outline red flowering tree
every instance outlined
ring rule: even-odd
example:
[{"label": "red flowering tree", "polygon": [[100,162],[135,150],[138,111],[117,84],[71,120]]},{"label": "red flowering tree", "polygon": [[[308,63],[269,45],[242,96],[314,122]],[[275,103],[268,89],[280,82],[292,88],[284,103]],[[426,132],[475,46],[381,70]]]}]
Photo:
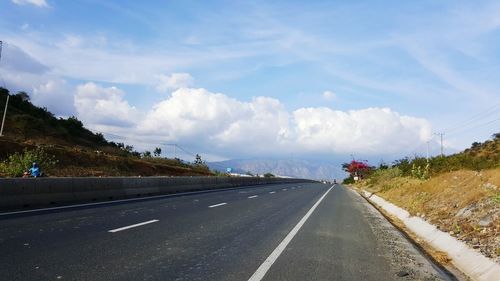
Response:
[{"label": "red flowering tree", "polygon": [[346,163],[342,164],[343,170],[349,173],[351,177],[353,177],[357,176],[362,177],[362,178],[368,174],[372,171],[373,167],[369,166],[366,160],[363,162],[354,160],[349,163]]}]

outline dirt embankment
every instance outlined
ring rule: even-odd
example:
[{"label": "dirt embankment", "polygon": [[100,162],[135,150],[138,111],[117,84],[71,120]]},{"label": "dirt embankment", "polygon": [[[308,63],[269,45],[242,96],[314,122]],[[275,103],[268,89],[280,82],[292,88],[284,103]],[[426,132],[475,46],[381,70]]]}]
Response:
[{"label": "dirt embankment", "polygon": [[[53,167],[47,169],[42,162],[42,169],[46,175],[58,177],[117,176],[213,176],[213,173],[206,167],[202,165],[198,166],[180,161],[175,159],[169,159],[157,157],[142,158],[131,156],[125,153],[119,155],[113,150],[109,152],[104,149],[100,150],[82,146],[71,146],[56,144],[42,144],[30,142],[22,142],[0,139],[0,161],[4,160],[10,155],[16,152],[22,153],[24,149],[32,150],[38,147],[43,147],[46,153],[53,156],[57,160],[57,164]],[[0,177],[4,177],[9,175],[3,175],[0,170]]]},{"label": "dirt embankment", "polygon": [[422,180],[406,177],[394,177],[371,185],[369,179],[357,186],[374,193],[407,210],[413,215],[423,218],[449,234],[466,243],[486,256],[491,258],[500,263],[500,168],[478,172],[465,170],[451,172],[438,175],[428,180]]}]

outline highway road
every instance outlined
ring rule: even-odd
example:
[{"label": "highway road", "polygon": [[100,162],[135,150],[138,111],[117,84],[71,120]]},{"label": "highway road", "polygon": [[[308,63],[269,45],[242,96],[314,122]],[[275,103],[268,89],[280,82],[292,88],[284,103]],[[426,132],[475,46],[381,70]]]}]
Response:
[{"label": "highway road", "polygon": [[319,183],[265,185],[263,186],[169,197],[149,200],[90,206],[79,208],[17,214],[0,216],[0,280],[418,280],[439,280],[447,278],[426,259],[370,205],[355,193],[340,185],[333,186]]}]

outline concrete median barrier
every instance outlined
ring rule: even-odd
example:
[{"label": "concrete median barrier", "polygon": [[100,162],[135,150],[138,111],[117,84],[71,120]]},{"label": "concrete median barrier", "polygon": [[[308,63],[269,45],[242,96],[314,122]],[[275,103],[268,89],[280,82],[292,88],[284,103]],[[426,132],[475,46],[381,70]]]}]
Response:
[{"label": "concrete median barrier", "polygon": [[84,178],[18,178],[0,179],[0,211],[4,211],[60,205],[131,198],[196,191],[260,185],[276,183],[289,183],[312,182],[312,180],[297,179],[234,177],[112,177],[106,178],[88,177]]}]

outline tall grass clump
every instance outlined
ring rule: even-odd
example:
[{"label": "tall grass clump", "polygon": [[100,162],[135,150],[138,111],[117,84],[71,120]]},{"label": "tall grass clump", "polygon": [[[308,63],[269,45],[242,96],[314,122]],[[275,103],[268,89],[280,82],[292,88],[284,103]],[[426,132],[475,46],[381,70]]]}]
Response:
[{"label": "tall grass clump", "polygon": [[390,167],[392,168],[382,169],[378,169],[373,172],[370,177],[370,184],[374,185],[380,182],[385,182],[394,178],[400,177],[404,174],[403,173],[400,168],[396,167]]}]

